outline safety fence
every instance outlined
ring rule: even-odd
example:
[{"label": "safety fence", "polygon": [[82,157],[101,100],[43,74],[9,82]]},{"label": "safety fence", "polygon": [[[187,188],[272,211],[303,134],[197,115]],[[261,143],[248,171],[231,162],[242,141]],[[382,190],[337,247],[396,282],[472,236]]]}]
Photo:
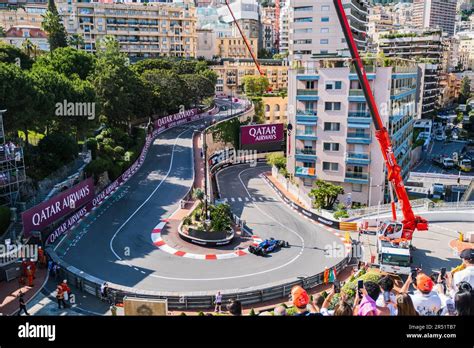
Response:
[{"label": "safety fence", "polygon": [[[293,286],[298,285],[308,290],[312,289],[324,283],[324,271],[307,277],[297,277],[259,287],[249,288],[245,290],[237,289],[221,291],[224,303],[232,299],[241,301],[243,305],[249,305],[277,299],[287,299]],[[176,292],[163,292],[147,290],[141,290],[122,286],[108,282],[109,288],[114,294],[114,297],[117,302],[122,302],[125,296],[138,298],[161,299],[167,299],[169,309],[174,310],[190,310],[205,309],[213,307],[215,292],[180,293]],[[70,285],[84,292],[99,298],[101,297],[100,288],[104,280],[88,275],[82,271],[66,263],[58,257],[55,253],[51,253],[52,259],[60,266],[59,273],[59,279],[66,279]],[[337,273],[341,272],[349,263],[351,253],[334,266]]]}]

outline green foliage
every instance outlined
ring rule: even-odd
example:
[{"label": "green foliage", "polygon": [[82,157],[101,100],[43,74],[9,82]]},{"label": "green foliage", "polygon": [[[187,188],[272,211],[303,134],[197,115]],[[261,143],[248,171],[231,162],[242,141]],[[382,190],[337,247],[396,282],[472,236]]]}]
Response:
[{"label": "green foliage", "polygon": [[286,169],[286,157],[280,153],[271,153],[266,156],[267,164],[273,166],[280,170],[283,169],[287,170]]},{"label": "green foliage", "polygon": [[247,75],[242,80],[244,88],[245,94],[248,96],[262,96],[268,89],[270,85],[267,77],[263,76]]},{"label": "green foliage", "polygon": [[70,78],[76,76],[83,80],[91,76],[95,68],[96,60],[95,56],[83,51],[70,47],[62,47],[55,50],[49,54],[40,56],[34,64],[37,65],[49,68]]},{"label": "green foliage", "polygon": [[341,291],[347,294],[348,300],[349,302],[353,302],[357,288],[357,284],[358,280],[363,280],[364,282],[368,281],[372,281],[373,282],[378,283],[381,277],[381,274],[377,272],[373,271],[366,272],[368,273],[363,274],[357,278],[351,279],[353,280],[348,282],[342,287]]},{"label": "green foliage", "polygon": [[332,209],[333,206],[337,199],[338,195],[345,193],[343,187],[318,179],[314,184],[314,188],[310,191],[309,196],[313,199],[313,203],[316,209]]},{"label": "green foliage", "polygon": [[239,148],[239,144],[240,126],[243,125],[238,118],[233,118],[226,121],[219,123],[212,128],[212,132],[213,140],[217,142],[229,143],[233,145],[234,148]]},{"label": "green foliage", "polygon": [[68,135],[60,133],[53,133],[46,136],[38,142],[38,149],[40,156],[41,167],[45,169],[46,171],[51,172],[58,169],[62,166],[67,164],[77,157],[79,149],[75,140]]},{"label": "green foliage", "polygon": [[470,97],[471,96],[471,92],[470,89],[471,89],[470,85],[470,81],[469,77],[465,76],[461,81],[461,85],[459,99],[459,104],[465,104]]},{"label": "green foliage", "polygon": [[0,42],[0,62],[15,64],[18,57],[22,69],[30,69],[33,64],[33,60],[27,55],[18,48],[12,45],[9,45],[1,41]]},{"label": "green foliage", "polygon": [[5,233],[9,226],[11,222],[11,212],[8,206],[0,206],[0,236],[1,236]]},{"label": "green foliage", "polygon": [[204,191],[200,188],[195,188],[193,191],[193,198],[199,200],[201,202],[203,202],[205,195]]},{"label": "green foliage", "polygon": [[249,313],[249,316],[256,316],[255,310],[252,308]]},{"label": "green foliage", "polygon": [[53,51],[58,48],[63,47],[67,47],[68,44],[66,31],[63,25],[55,4],[53,0],[48,0],[48,9],[43,18],[42,25],[42,29],[47,32],[48,36],[48,42],[50,46],[50,50]]},{"label": "green foliage", "polygon": [[210,218],[211,222],[210,226],[210,230],[214,232],[227,231],[231,229],[232,223],[232,215],[229,204],[218,204],[220,205],[210,207]]},{"label": "green foliage", "polygon": [[340,203],[337,205],[336,212],[332,215],[337,219],[344,218],[348,218],[349,216],[347,212],[347,210],[344,204]]},{"label": "green foliage", "polygon": [[85,171],[87,176],[93,176],[97,180],[100,175],[109,170],[112,166],[112,161],[108,159],[100,158],[96,158],[98,159],[93,160],[86,166]]},{"label": "green foliage", "polygon": [[183,220],[183,225],[187,226],[191,224],[192,224],[192,217],[190,216],[186,216]]},{"label": "green foliage", "polygon": [[87,149],[91,151],[91,155],[93,160],[97,158],[98,147],[98,143],[96,139],[94,138],[90,138],[86,140],[86,143]]},{"label": "green foliage", "polygon": [[298,312],[297,308],[295,307],[291,307],[286,310],[286,315],[289,316],[293,316],[297,314]]}]

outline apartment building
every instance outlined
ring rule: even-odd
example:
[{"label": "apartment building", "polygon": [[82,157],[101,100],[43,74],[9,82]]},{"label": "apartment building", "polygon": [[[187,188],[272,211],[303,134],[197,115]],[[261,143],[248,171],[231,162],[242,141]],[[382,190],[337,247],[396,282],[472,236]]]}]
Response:
[{"label": "apartment building", "polygon": [[461,32],[455,35],[458,39],[459,45],[458,49],[459,57],[459,61],[462,66],[463,70],[474,70],[474,31],[468,32]]},{"label": "apartment building", "polygon": [[[212,69],[217,73],[218,77],[216,88],[216,94],[235,95],[242,93],[242,78],[248,75],[254,76],[259,75],[259,73],[252,59],[222,59],[220,64],[211,66]],[[269,80],[271,91],[279,91],[287,89],[288,81],[288,66],[285,60],[260,59],[259,64]]]},{"label": "apartment building", "polygon": [[[289,107],[289,122],[294,125],[289,144],[287,169],[299,183],[310,188],[317,178],[334,183],[343,187],[346,193],[340,200],[362,205],[375,205],[387,199],[386,180],[383,158],[374,131],[373,123],[355,71],[348,58],[323,56],[314,56],[311,60],[293,61],[291,75],[296,75],[296,95],[294,101],[290,96]],[[365,59],[364,62],[369,81],[384,124],[390,132],[394,152],[403,175],[407,175],[410,165],[413,125],[416,115],[417,68],[415,61],[395,59],[381,63],[374,59]]]},{"label": "apartment building", "polygon": [[378,49],[387,57],[393,58],[396,57],[415,60],[420,63],[419,68],[420,89],[419,92],[419,113],[422,118],[431,118],[435,110],[440,97],[439,76],[440,72],[445,68],[442,67],[443,57],[443,39],[442,32],[438,30],[419,30],[417,31],[401,31],[387,34],[379,37],[378,44]]},{"label": "apartment building", "polygon": [[[289,57],[299,59],[309,58],[313,54],[324,54],[337,52],[346,50],[348,55],[347,46],[343,34],[332,0],[323,0],[315,2],[311,0],[298,0],[291,3],[292,21],[291,21],[289,38],[290,44]],[[343,0],[343,5],[350,24],[354,38],[360,50],[366,51],[367,39],[367,21],[368,11],[366,2],[362,0]]]},{"label": "apartment building", "polygon": [[426,28],[433,29],[441,29],[449,36],[454,35],[455,30],[456,10],[457,0],[413,0],[413,24],[417,27],[422,29]]},{"label": "apartment building", "polygon": [[97,42],[107,35],[113,36],[119,41],[121,50],[126,53],[132,58],[142,58],[162,56],[191,57],[197,57],[196,9],[192,2],[172,3],[162,3],[156,2],[144,4],[140,3],[110,3],[88,2],[73,0],[58,0],[56,4],[68,34],[81,34],[85,43],[84,49],[91,52],[96,50]]},{"label": "apartment building", "polygon": [[41,28],[41,25],[43,18],[42,16],[46,13],[47,5],[40,3],[25,3],[25,4],[12,10],[5,8],[0,7],[0,26],[7,30],[13,27],[32,27]]},{"label": "apartment building", "polygon": [[277,53],[277,49],[276,45],[278,41],[278,30],[277,25],[278,27],[278,22],[276,19],[276,12],[277,12],[275,7],[264,7],[262,10],[262,19],[261,21],[262,27],[263,49],[273,54]]},{"label": "apartment building", "polygon": [[289,24],[292,19],[290,10],[289,1],[282,6],[280,10],[279,23],[279,53],[283,54],[288,52],[289,48]]},{"label": "apartment building", "polygon": [[[240,59],[251,58],[251,55],[244,41],[240,35],[236,37],[226,37],[218,38],[216,42],[216,48],[215,55],[224,58],[233,58]],[[250,45],[254,54],[256,55],[258,51],[258,39],[247,39]]]}]

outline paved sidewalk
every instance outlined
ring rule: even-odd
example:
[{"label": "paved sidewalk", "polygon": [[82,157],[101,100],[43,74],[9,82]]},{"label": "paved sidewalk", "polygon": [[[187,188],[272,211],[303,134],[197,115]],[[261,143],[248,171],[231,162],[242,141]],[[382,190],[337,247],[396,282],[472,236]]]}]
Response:
[{"label": "paved sidewalk", "polygon": [[[55,295],[55,291],[57,284],[61,281],[58,279],[49,279],[42,291],[35,296],[27,305],[28,312],[32,315],[39,316],[91,316],[95,315],[106,316],[111,315],[110,309],[108,304],[91,295],[84,293],[73,287],[71,287],[72,296],[68,308],[59,309]],[[118,316],[123,309],[118,308]]]},{"label": "paved sidewalk", "polygon": [[31,287],[19,284],[19,278],[15,279],[9,282],[0,282],[0,313],[3,315],[14,315],[19,309],[19,302],[18,297],[20,290],[23,292],[25,300],[28,306],[29,302],[40,292],[47,278],[47,269],[43,268],[37,268],[35,276],[36,277],[33,282],[34,287]]}]

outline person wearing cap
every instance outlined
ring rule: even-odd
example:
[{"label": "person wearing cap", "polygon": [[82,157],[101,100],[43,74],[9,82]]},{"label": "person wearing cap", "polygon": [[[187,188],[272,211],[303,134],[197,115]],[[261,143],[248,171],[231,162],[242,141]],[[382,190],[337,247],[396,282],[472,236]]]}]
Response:
[{"label": "person wearing cap", "polygon": [[296,309],[297,313],[293,315],[296,316],[305,316],[322,315],[318,313],[312,313],[307,309],[308,305],[310,302],[310,298],[308,294],[305,289],[304,289],[300,286],[294,286],[291,291],[291,296],[290,294],[292,304],[293,304]]},{"label": "person wearing cap", "polygon": [[409,288],[412,283],[416,290],[410,296],[412,300],[414,306],[419,315],[424,316],[434,316],[439,315],[442,307],[442,303],[440,298],[437,292],[433,291],[434,283],[432,279],[427,275],[423,273],[419,273],[416,278],[416,283],[414,283],[411,274],[407,279],[401,290],[401,293],[408,293]]},{"label": "person wearing cap", "polygon": [[466,282],[470,284],[474,289],[474,249],[470,248],[464,250],[460,253],[460,257],[463,261],[464,269],[453,274],[452,276],[451,287],[456,290],[461,282]]}]

